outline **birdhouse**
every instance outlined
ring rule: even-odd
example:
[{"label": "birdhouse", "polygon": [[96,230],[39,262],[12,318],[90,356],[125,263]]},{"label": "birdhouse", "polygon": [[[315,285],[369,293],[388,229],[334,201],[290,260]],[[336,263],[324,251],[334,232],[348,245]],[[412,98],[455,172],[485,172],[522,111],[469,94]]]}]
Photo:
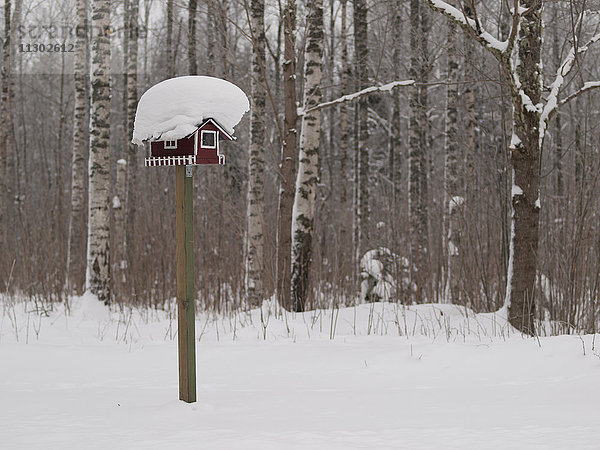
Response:
[{"label": "birdhouse", "polygon": [[236,140],[216,120],[209,118],[199,125],[197,129],[189,135],[180,139],[172,140],[161,140],[159,139],[151,141],[151,155],[145,159],[145,166],[151,166],[196,165],[212,165],[225,164],[225,155],[220,152],[220,141],[231,141]]}]

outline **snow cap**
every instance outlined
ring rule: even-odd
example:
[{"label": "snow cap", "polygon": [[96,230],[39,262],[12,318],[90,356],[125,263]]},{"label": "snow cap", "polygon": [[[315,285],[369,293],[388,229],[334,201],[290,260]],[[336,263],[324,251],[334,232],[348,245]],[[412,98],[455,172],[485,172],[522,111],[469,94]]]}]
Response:
[{"label": "snow cap", "polygon": [[132,143],[142,145],[145,141],[168,140],[175,140],[183,138],[194,132],[204,120],[211,118],[218,122],[229,134],[233,134],[233,128],[239,123],[243,116],[249,109],[249,101],[244,92],[234,84],[222,79],[205,76],[184,76],[165,80],[153,86],[144,93],[138,103],[134,126]]}]

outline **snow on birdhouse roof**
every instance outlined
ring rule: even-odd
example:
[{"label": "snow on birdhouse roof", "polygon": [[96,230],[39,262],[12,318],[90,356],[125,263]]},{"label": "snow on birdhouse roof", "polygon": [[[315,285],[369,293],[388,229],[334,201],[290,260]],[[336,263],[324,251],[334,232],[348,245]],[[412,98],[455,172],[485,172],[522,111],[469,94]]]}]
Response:
[{"label": "snow on birdhouse roof", "polygon": [[244,92],[234,84],[222,79],[205,76],[184,76],[163,81],[155,85],[146,91],[139,100],[134,125],[133,137],[132,142],[139,145],[146,141],[181,139],[191,134],[207,119],[212,118],[230,134],[233,134],[233,129],[249,109],[249,102]]}]

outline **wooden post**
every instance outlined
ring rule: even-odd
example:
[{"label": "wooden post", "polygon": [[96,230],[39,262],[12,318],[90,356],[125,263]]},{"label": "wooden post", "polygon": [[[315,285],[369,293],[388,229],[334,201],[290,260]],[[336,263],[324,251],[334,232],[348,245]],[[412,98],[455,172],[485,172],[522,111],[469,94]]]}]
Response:
[{"label": "wooden post", "polygon": [[176,230],[177,252],[177,295],[178,317],[178,348],[179,370],[179,396],[180,400],[191,403],[196,401],[196,373],[195,350],[195,304],[194,281],[193,236],[193,207],[192,194],[193,188],[191,168],[186,172],[186,166],[176,166]]}]

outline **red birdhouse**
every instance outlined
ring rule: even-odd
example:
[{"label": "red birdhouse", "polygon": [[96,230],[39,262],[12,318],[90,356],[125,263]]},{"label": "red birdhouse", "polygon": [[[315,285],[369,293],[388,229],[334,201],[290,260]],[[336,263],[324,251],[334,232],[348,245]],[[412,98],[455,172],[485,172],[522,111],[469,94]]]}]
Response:
[{"label": "red birdhouse", "polygon": [[231,141],[236,139],[226,131],[216,120],[209,118],[202,123],[192,134],[177,140],[156,140],[151,142],[151,156],[145,159],[145,166],[201,165],[206,164],[225,164],[225,155],[220,153],[220,140],[226,140]]}]

